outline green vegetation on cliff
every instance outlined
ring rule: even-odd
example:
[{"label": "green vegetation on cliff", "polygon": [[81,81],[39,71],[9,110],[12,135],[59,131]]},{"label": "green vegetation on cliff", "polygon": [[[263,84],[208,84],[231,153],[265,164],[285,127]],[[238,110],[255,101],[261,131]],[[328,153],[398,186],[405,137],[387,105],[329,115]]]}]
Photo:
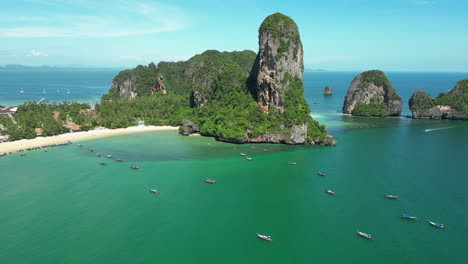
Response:
[{"label": "green vegetation on cliff", "polygon": [[[272,34],[276,38],[281,38],[286,36],[284,35],[292,34],[291,30],[296,32],[298,32],[298,27],[296,23],[290,17],[280,13],[274,13],[266,18],[262,23],[259,29],[259,32],[268,32]],[[277,25],[282,25],[282,28],[281,28]],[[298,34],[295,35],[299,38]],[[286,28],[290,30],[285,30]]]},{"label": "green vegetation on cliff", "polygon": [[378,86],[382,86],[385,88],[384,89],[388,90],[388,99],[391,100],[401,100],[401,98],[396,92],[396,91],[388,78],[385,74],[385,73],[379,70],[372,70],[361,73],[361,82],[359,86],[359,88],[363,89],[368,88],[369,84],[373,83]]},{"label": "green vegetation on cliff", "polygon": [[384,117],[389,116],[389,113],[388,113],[386,104],[382,103],[371,103],[367,104],[363,103],[358,103],[352,112],[352,115],[361,116],[369,116]]},{"label": "green vegetation on cliff", "polygon": [[[447,93],[443,93],[439,94],[436,98],[432,98],[425,92],[421,90],[416,91],[411,98],[409,104],[412,111],[414,115],[424,117],[426,116],[425,111],[430,109],[435,106],[450,106],[453,110],[456,117],[453,119],[458,119],[462,116],[468,117],[468,79],[465,79],[458,82],[454,88]],[[434,115],[435,113],[430,114]]]}]

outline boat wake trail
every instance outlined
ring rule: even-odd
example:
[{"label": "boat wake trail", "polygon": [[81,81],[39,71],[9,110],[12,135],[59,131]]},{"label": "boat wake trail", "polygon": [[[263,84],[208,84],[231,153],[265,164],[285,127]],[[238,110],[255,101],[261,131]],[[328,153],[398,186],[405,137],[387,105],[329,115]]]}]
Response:
[{"label": "boat wake trail", "polygon": [[452,126],[452,127],[435,128],[431,129],[425,129],[424,132],[429,132],[433,131],[442,130],[453,128],[457,127],[456,126]]}]

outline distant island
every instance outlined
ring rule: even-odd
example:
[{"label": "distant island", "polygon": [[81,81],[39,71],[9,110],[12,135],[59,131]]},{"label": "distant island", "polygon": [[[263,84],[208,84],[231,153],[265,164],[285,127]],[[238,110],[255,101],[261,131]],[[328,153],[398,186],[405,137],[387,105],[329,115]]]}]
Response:
[{"label": "distant island", "polygon": [[19,106],[15,114],[0,115],[0,124],[3,124],[3,134],[9,134],[11,140],[34,137],[38,135],[53,135],[70,131],[87,130],[97,127],[118,128],[133,126],[139,121],[148,125],[165,125],[180,126],[180,133],[184,135],[196,133],[207,136],[212,136],[221,141],[236,143],[259,142],[294,144],[316,144],[327,145],[335,144],[325,127],[311,118],[309,105],[304,97],[303,74],[303,49],[297,25],[291,18],[279,13],[275,13],[264,20],[259,29],[259,52],[247,51],[221,52],[212,50],[196,55],[187,61],[151,63],[147,66],[140,65],[133,69],[121,71],[114,79],[109,93],[103,96],[101,102],[94,107],[88,105],[68,102],[49,104],[31,102]]}]

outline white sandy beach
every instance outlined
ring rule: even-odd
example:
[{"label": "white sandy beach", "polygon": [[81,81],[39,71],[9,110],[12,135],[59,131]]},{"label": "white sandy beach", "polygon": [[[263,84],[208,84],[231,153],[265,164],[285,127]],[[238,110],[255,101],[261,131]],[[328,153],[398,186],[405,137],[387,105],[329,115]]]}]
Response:
[{"label": "white sandy beach", "polygon": [[168,126],[136,126],[132,127],[115,129],[106,129],[106,128],[81,132],[77,132],[58,135],[54,136],[44,137],[39,137],[32,139],[27,139],[10,142],[2,143],[0,145],[0,153],[16,152],[22,149],[33,148],[48,145],[65,143],[69,141],[75,142],[76,141],[100,138],[105,137],[141,132],[158,131],[178,130],[178,127]]}]

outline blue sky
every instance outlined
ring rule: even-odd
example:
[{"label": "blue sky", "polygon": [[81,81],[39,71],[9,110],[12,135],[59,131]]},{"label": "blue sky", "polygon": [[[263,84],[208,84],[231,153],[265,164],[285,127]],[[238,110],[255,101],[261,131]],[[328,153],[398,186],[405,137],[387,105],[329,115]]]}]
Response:
[{"label": "blue sky", "polygon": [[304,58],[306,68],[336,70],[356,70],[379,69],[389,71],[447,71],[468,72],[468,20],[466,16],[468,1],[442,0],[335,0],[284,1],[268,0],[263,1],[245,0],[229,1],[209,0],[205,1],[169,0],[154,1],[150,0],[12,0],[0,2],[0,65],[14,63],[30,65],[83,65],[97,67],[130,67],[151,62],[185,60],[208,49],[227,51],[250,49],[258,51],[258,27],[265,17],[275,12],[281,12],[293,18],[299,27],[305,51]]}]

